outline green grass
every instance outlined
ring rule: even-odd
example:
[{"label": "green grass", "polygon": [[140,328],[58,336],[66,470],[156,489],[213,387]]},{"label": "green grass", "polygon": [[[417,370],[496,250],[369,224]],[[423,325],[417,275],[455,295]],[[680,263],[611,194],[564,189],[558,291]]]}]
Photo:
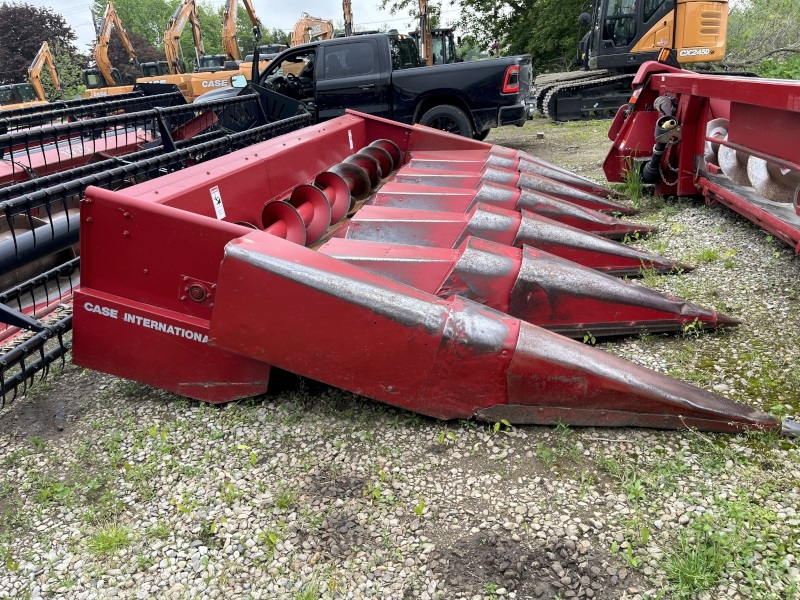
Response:
[{"label": "green grass", "polygon": [[712,588],[720,581],[726,561],[726,554],[713,539],[709,534],[700,533],[692,538],[687,535],[681,535],[675,552],[668,557],[665,566],[668,581],[671,585],[673,594],[677,598],[691,598],[703,591]]},{"label": "green grass", "polygon": [[699,250],[692,255],[692,261],[701,264],[711,263],[719,260],[721,256],[721,251],[717,248],[707,247]]},{"label": "green grass", "polygon": [[111,555],[128,546],[132,541],[132,535],[128,528],[116,523],[110,523],[100,528],[92,535],[87,539],[86,546],[87,550],[91,553],[100,556],[104,556]]},{"label": "green grass", "polygon": [[295,503],[297,499],[297,491],[289,490],[285,488],[278,489],[279,490],[274,503],[277,508],[284,510],[291,508]]}]

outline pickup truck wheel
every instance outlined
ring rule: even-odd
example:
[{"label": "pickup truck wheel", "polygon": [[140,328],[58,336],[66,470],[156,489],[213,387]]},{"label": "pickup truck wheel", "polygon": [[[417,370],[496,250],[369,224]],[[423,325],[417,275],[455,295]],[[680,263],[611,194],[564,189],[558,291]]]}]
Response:
[{"label": "pickup truck wheel", "polygon": [[486,130],[479,132],[475,133],[474,135],[474,139],[481,141],[485,140],[486,138],[489,134],[491,130],[490,129],[486,129]]},{"label": "pickup truck wheel", "polygon": [[434,128],[466,137],[472,137],[472,127],[469,119],[465,113],[460,109],[451,105],[441,105],[433,108],[424,113],[419,123]]}]

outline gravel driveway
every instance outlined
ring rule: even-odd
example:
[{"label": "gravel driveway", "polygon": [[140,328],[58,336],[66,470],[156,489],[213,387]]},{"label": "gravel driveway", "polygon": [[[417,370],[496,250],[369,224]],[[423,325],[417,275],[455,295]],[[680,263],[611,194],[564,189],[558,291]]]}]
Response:
[{"label": "gravel driveway", "polygon": [[[768,433],[725,435],[632,429],[493,426],[472,421],[438,422],[286,374],[268,397],[215,408],[130,382],[67,366],[0,411],[0,597],[47,598],[482,598],[799,598],[800,444]],[[741,319],[740,327],[716,333],[689,330],[678,336],[645,335],[600,345],[612,353],[764,410],[797,417],[800,412],[800,263],[792,251],[737,215],[693,201],[639,200],[644,213],[635,220],[659,226],[661,234],[634,244],[697,266],[693,273],[646,277],[640,282]],[[607,148],[606,123],[555,125],[532,121],[523,129],[501,129],[487,141],[521,148],[600,180],[599,166]]]}]

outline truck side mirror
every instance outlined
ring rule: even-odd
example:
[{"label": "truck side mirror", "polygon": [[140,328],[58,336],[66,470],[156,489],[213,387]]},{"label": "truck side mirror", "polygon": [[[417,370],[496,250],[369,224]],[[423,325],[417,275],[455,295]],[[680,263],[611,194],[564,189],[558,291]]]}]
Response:
[{"label": "truck side mirror", "polygon": [[239,89],[244,88],[247,84],[247,80],[244,74],[235,74],[230,79],[230,83],[231,87]]},{"label": "truck side mirror", "polygon": [[583,27],[587,27],[591,26],[591,17],[589,13],[583,12],[585,13],[580,14],[579,19],[579,25]]}]

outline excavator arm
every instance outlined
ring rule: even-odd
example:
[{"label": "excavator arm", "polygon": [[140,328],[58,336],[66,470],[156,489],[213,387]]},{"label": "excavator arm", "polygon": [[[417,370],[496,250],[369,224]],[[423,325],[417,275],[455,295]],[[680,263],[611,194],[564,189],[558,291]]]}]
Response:
[{"label": "excavator arm", "polygon": [[428,9],[427,0],[419,0],[420,22],[420,58],[429,66],[433,64],[432,42],[430,18],[430,14]]},{"label": "excavator arm", "polygon": [[29,81],[34,88],[37,98],[42,101],[47,101],[40,75],[46,63],[56,90],[60,94],[62,91],[61,85],[47,41],[44,41],[28,70],[28,77]]},{"label": "excavator arm", "polygon": [[351,5],[351,0],[343,0],[344,31],[346,37],[353,36],[354,32],[353,21]]},{"label": "excavator arm", "polygon": [[333,38],[334,29],[332,20],[327,20],[312,16],[304,12],[301,16],[300,20],[295,24],[291,38],[291,46],[295,46],[317,40],[325,40]]},{"label": "excavator arm", "polygon": [[171,74],[185,73],[186,69],[182,56],[180,45],[180,38],[187,22],[191,22],[197,64],[199,64],[201,57],[205,54],[195,0],[183,0],[168,22],[164,38],[166,56]]},{"label": "excavator arm", "polygon": [[[237,61],[241,60],[241,56],[236,35],[237,29],[237,22],[238,0],[227,0],[223,15],[223,47],[229,59]],[[255,13],[255,9],[252,0],[243,0],[244,4],[253,27],[257,32],[255,35],[256,39],[260,39],[261,35],[261,24]]]},{"label": "excavator arm", "polygon": [[107,85],[116,86],[121,83],[113,76],[112,65],[108,57],[108,49],[112,30],[116,30],[118,36],[126,50],[132,64],[138,69],[139,63],[135,51],[111,0],[109,0],[102,21],[94,50],[94,58],[98,68]]}]

